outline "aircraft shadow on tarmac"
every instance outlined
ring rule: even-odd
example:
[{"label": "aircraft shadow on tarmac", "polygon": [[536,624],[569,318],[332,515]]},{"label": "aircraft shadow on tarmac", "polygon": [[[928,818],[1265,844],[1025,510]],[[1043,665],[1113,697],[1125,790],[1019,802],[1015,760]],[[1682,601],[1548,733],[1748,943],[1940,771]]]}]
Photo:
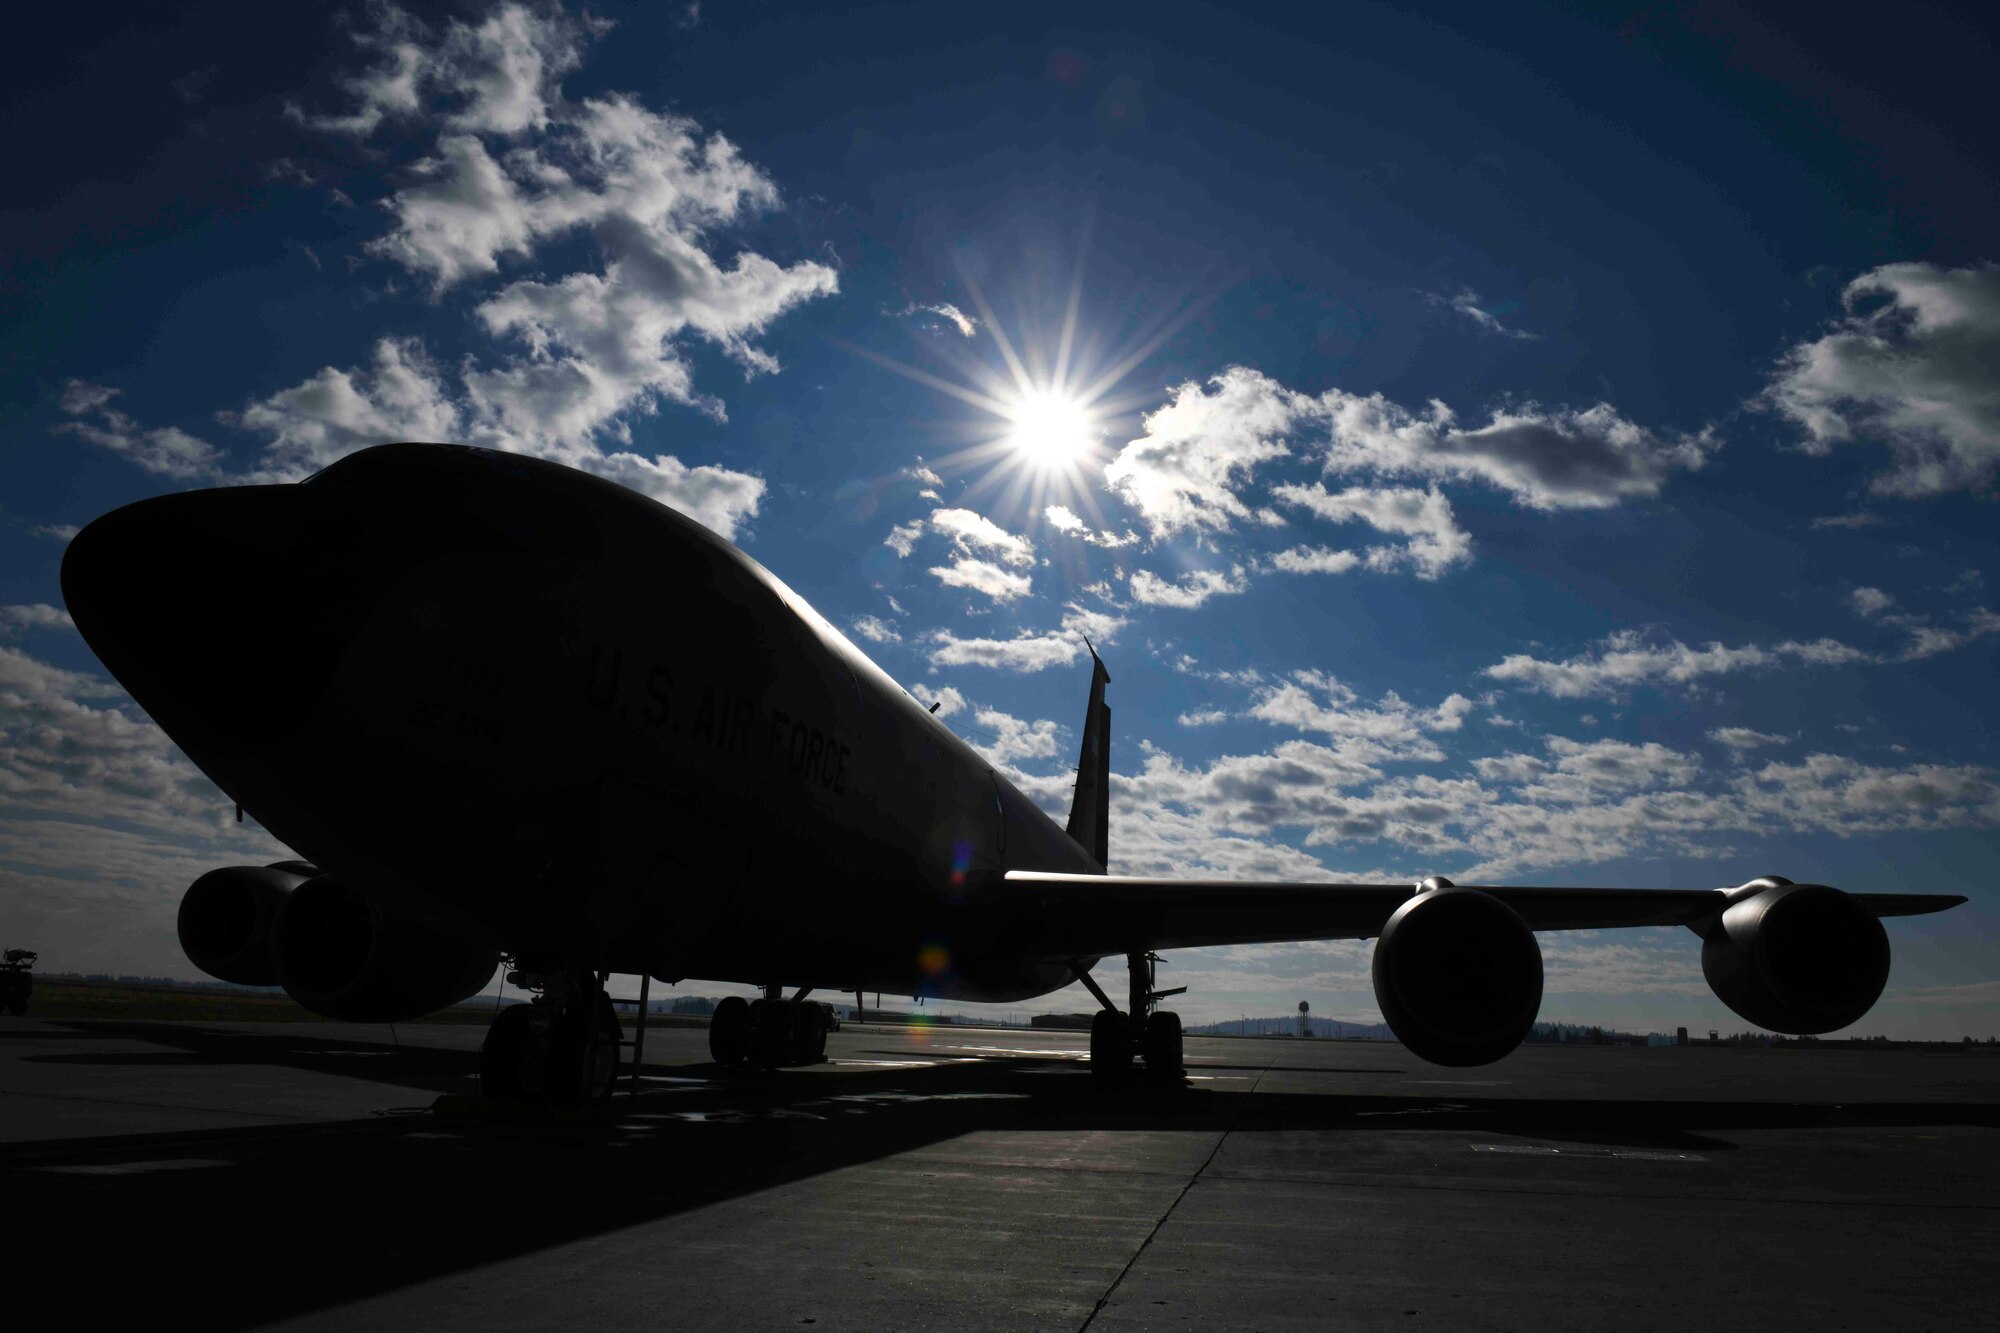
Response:
[{"label": "aircraft shadow on tarmac", "polygon": [[67,1025],[50,1035],[125,1039],[173,1049],[27,1056],[23,1061],[34,1064],[127,1067],[261,1066],[313,1070],[442,1094],[466,1092],[476,1061],[470,1053],[423,1046],[401,1046],[299,1036],[293,1028],[268,1034],[141,1021],[97,1021]]},{"label": "aircraft shadow on tarmac", "polygon": [[[1551,1100],[1212,1090],[1136,1082],[1106,1091],[1075,1058],[999,1054],[919,1067],[753,1071],[702,1065],[657,1069],[640,1095],[618,1094],[591,1119],[488,1106],[473,1112],[391,1115],[331,1124],[10,1145],[0,1149],[0,1176],[16,1217],[36,1219],[10,1238],[21,1271],[57,1271],[109,1219],[130,1220],[146,1243],[119,1247],[119,1290],[161,1296],[199,1286],[204,1326],[230,1329],[296,1315],[986,1131],[1258,1133],[1294,1130],[1433,1133],[1494,1134],[1566,1143],[1713,1154],[1736,1148],[1722,1133],[1755,1129],[1924,1125],[2000,1126],[2000,1105]],[[460,1052],[136,1023],[91,1025],[95,1031],[180,1047],[178,1055],[27,1057],[66,1063],[256,1065],[324,1071],[408,1089],[466,1094],[476,1057]]]}]

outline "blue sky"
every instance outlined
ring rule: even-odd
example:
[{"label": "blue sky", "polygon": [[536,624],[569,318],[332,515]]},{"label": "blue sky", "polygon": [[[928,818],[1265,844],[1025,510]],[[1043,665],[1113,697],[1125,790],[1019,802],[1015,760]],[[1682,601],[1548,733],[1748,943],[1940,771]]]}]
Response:
[{"label": "blue sky", "polygon": [[[1015,6],[972,24],[950,7],[457,5],[318,12],[193,5],[175,16],[44,13],[8,73],[12,184],[0,225],[0,863],[0,933],[79,971],[186,973],[171,930],[179,891],[202,869],[273,851],[126,700],[63,621],[56,578],[65,532],[123,501],[188,486],[292,477],[383,438],[458,438],[544,454],[615,476],[734,536],[1053,809],[1064,804],[1094,637],[1115,676],[1114,870],[1706,887],[1771,872],[1853,888],[1967,892],[1951,916],[1892,926],[1897,971],[1863,1031],[1942,1036],[2000,1031],[1993,496],[2000,455],[2000,190],[1982,97],[1994,34],[1913,5],[1890,25],[1791,24],[1715,6],[1410,14],[1358,6],[1258,17],[1192,6]],[[1704,987],[1685,931],[1547,937],[1550,1019],[1740,1028]],[[1291,1009],[1372,1020],[1365,945],[1303,945],[1195,952],[1169,960],[1190,1020]]]}]

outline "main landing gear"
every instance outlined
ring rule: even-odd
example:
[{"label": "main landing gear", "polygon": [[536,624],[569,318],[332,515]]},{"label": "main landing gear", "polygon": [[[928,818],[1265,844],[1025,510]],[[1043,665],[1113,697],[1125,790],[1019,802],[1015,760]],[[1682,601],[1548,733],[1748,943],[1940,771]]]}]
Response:
[{"label": "main landing gear", "polygon": [[1089,1063],[1093,1076],[1106,1083],[1130,1074],[1135,1054],[1143,1063],[1145,1075],[1153,1079],[1179,1081],[1184,1074],[1182,1025],[1178,1013],[1156,1009],[1157,1000],[1186,991],[1185,986],[1162,991],[1153,989],[1159,957],[1149,952],[1127,955],[1130,1014],[1120,1012],[1080,963],[1072,963],[1072,971],[1104,1007],[1093,1018],[1090,1037]]},{"label": "main landing gear", "polygon": [[556,966],[536,967],[525,963],[507,974],[508,983],[540,994],[531,1002],[508,1006],[494,1019],[480,1051],[480,1091],[486,1097],[583,1102],[608,1097],[616,1081],[622,1031],[614,1008],[604,989],[606,974]]},{"label": "main landing gear", "polygon": [[748,1064],[764,1067],[816,1064],[825,1060],[825,1045],[830,1024],[827,1009],[805,999],[811,988],[803,987],[789,1000],[783,998],[780,986],[767,986],[764,997],[752,1003],[734,995],[720,1001],[711,1017],[708,1042],[713,1060],[724,1066]]}]

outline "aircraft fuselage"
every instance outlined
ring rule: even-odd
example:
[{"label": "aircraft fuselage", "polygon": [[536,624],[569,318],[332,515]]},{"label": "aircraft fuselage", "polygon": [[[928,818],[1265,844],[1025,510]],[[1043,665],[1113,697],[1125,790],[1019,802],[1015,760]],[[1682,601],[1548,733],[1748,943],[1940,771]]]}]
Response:
[{"label": "aircraft fuselage", "polygon": [[306,483],[165,496],[110,514],[80,535],[65,568],[66,593],[91,642],[138,700],[202,768],[276,836],[324,870],[459,934],[517,954],[547,953],[618,972],[996,1000],[1027,998],[1070,982],[1067,965],[1018,958],[1041,909],[1000,882],[1004,869],[1101,870],[1053,821],[766,569],[690,520],[615,484],[533,460],[450,446],[397,445],[354,454]]}]

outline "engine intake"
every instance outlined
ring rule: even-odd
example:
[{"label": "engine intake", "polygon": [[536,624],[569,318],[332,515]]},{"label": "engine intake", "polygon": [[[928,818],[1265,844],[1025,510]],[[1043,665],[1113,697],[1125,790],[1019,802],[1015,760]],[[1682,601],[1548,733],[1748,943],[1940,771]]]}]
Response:
[{"label": "engine intake", "polygon": [[1701,965],[1712,991],[1734,1012],[1756,1026],[1781,1033],[1820,1034],[1849,1026],[1866,1014],[1882,993],[1890,968],[1890,950],[1885,930],[1873,912],[1841,890],[1769,877],[1743,887],[1767,886],[1732,903],[1704,933]]},{"label": "engine intake", "polygon": [[468,943],[431,926],[391,912],[381,902],[328,875],[301,884],[283,903],[272,931],[271,952],[279,982],[297,1003],[326,1017],[355,1022],[392,1022],[416,1018],[477,994],[490,980],[500,960],[496,951]]},{"label": "engine intake", "polygon": [[1378,1005],[1396,1037],[1417,1056],[1436,1064],[1459,1067],[1489,1064],[1513,1051],[1526,1038],[1537,1016],[1543,992],[1542,956],[1533,933],[1515,911],[1489,894],[1439,881],[1400,906],[1386,923],[1373,954],[1372,975]]},{"label": "engine intake", "polygon": [[194,965],[215,978],[240,985],[269,986],[279,983],[270,948],[272,925],[291,891],[320,872],[306,862],[290,861],[264,866],[225,867],[207,872],[195,880],[184,895],[178,912],[177,931],[183,952]]}]

